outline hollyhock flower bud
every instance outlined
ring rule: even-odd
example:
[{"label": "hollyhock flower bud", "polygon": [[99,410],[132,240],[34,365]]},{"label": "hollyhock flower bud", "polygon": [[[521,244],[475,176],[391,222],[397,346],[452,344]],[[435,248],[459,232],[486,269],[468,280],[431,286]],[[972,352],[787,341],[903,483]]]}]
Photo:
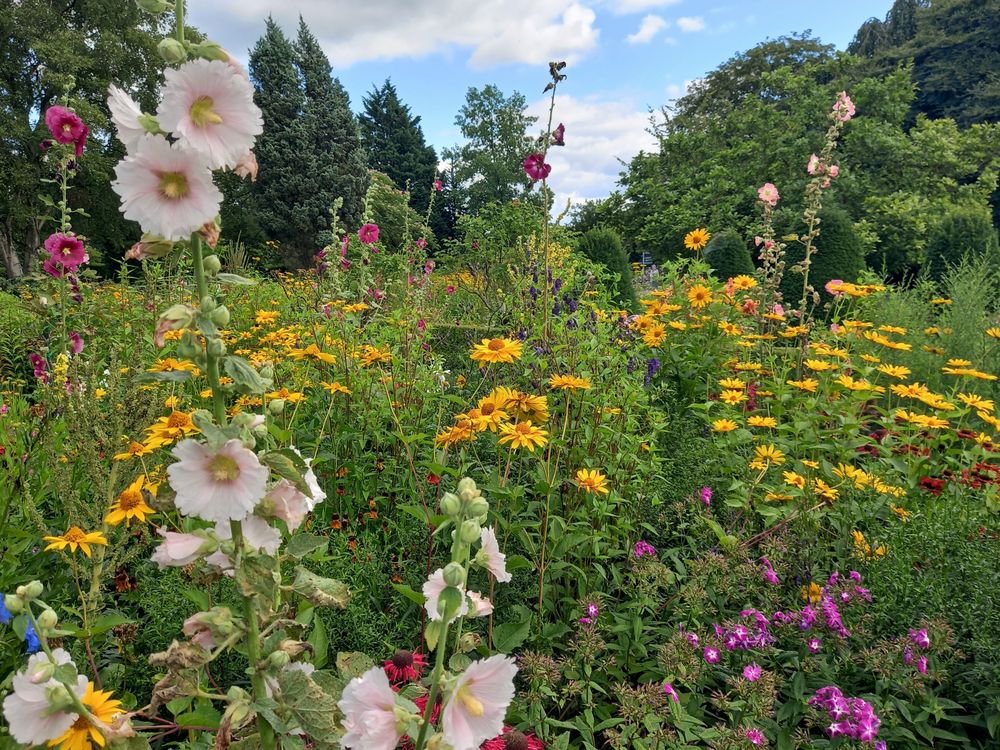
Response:
[{"label": "hollyhock flower bud", "polygon": [[157,46],[157,52],[164,61],[169,64],[175,64],[184,62],[187,58],[187,53],[182,43],[172,37],[165,37]]},{"label": "hollyhock flower bud", "polygon": [[443,577],[448,586],[453,587],[457,587],[464,586],[466,579],[466,572],[463,566],[456,562],[450,562],[443,570]]},{"label": "hollyhock flower bud", "polygon": [[442,515],[454,516],[461,512],[461,502],[455,494],[447,492],[442,495],[439,505]]},{"label": "hollyhock flower bud", "polygon": [[143,235],[143,238],[132,246],[127,252],[125,256],[126,260],[142,260],[150,258],[160,258],[165,256],[173,250],[174,243],[151,235]]},{"label": "hollyhock flower bud", "polygon": [[559,124],[552,133],[552,145],[557,146],[564,146],[565,144],[564,138],[565,132],[565,127],[563,123],[559,123]]},{"label": "hollyhock flower bud", "polygon": [[37,623],[40,630],[44,632],[55,628],[58,623],[58,617],[54,610],[50,608],[46,608],[37,616]]}]

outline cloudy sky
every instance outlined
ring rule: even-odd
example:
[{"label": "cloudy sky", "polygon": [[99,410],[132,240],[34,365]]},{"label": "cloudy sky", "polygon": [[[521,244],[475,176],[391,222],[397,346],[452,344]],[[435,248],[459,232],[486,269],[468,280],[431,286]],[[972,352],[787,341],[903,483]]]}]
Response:
[{"label": "cloudy sky", "polygon": [[649,112],[683,93],[685,86],[733,55],[763,40],[806,29],[843,49],[861,23],[871,16],[884,17],[892,0],[761,0],[751,3],[740,0],[386,0],[190,0],[190,22],[245,60],[269,13],[292,35],[301,14],[323,44],[357,111],[365,92],[391,77],[405,103],[422,118],[426,138],[439,149],[461,140],[454,119],[469,87],[494,83],[507,92],[518,90],[526,96],[532,114],[543,115],[548,109],[541,92],[548,79],[547,61],[566,60],[568,78],[559,88],[555,118],[566,125],[566,147],[553,154],[551,181],[561,201],[603,197],[613,189],[622,161],[654,145],[646,130]]}]

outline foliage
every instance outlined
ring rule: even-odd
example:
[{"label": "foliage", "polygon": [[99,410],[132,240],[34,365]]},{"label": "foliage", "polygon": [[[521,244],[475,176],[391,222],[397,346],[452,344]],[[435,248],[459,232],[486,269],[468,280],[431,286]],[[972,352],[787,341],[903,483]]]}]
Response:
[{"label": "foliage", "polygon": [[427,212],[434,180],[437,174],[438,160],[434,148],[426,144],[419,117],[412,114],[409,107],[403,104],[394,85],[387,79],[380,88],[374,88],[363,99],[364,110],[359,118],[363,144],[368,154],[368,165],[371,169],[386,174],[398,188],[409,191],[411,208],[420,213]]},{"label": "foliage", "polygon": [[598,227],[588,231],[578,240],[577,250],[594,262],[602,265],[617,277],[614,298],[616,303],[627,309],[635,309],[638,304],[634,288],[631,265],[622,245],[621,239],[612,228]]},{"label": "foliage", "polygon": [[[840,208],[830,206],[820,212],[819,236],[815,243],[817,252],[812,258],[808,282],[814,289],[821,290],[832,280],[837,279],[848,282],[856,282],[864,268],[864,258],[862,246],[848,214]],[[803,274],[794,270],[793,265],[802,262],[804,253],[799,243],[793,243],[786,254],[787,268],[782,278],[781,291],[786,304],[797,305],[802,296]],[[790,227],[791,233],[803,232],[801,223],[795,223]],[[828,293],[824,293],[825,299],[829,299]]]},{"label": "foliage", "polygon": [[981,257],[993,263],[999,261],[997,232],[987,211],[982,210],[976,207],[955,207],[943,215],[932,230],[928,239],[927,260],[927,267],[930,277],[936,280],[942,279],[949,268],[960,264],[963,260]]},{"label": "foliage", "polygon": [[726,279],[740,275],[750,274],[754,273],[754,265],[746,244],[739,234],[732,230],[724,230],[713,235],[705,250],[705,260],[711,267],[716,277],[720,279]]},{"label": "foliage", "polygon": [[388,176],[377,172],[372,172],[366,200],[371,221],[379,226],[380,240],[392,248],[407,248],[419,239],[433,238],[429,227],[425,225],[424,218],[413,209],[408,200],[409,194],[399,189]]}]

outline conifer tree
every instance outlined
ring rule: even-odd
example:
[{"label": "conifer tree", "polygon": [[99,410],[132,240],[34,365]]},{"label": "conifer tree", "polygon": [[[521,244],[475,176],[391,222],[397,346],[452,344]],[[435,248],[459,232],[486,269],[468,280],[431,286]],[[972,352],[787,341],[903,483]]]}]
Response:
[{"label": "conifer tree", "polygon": [[736,231],[727,229],[716,233],[711,239],[705,251],[705,258],[714,271],[716,278],[723,281],[738,275],[751,275],[754,271],[754,265],[749,251],[746,244]]},{"label": "conifer tree", "polygon": [[437,155],[434,149],[426,144],[420,122],[421,117],[413,115],[409,107],[402,103],[393,84],[388,78],[380,88],[374,88],[363,100],[364,110],[359,119],[363,144],[367,151],[369,167],[390,177],[398,188],[410,190],[410,206],[422,214],[426,211],[432,187],[437,171]]},{"label": "conifer tree", "polygon": [[[345,226],[352,228],[360,225],[364,208],[364,199],[369,183],[366,152],[362,144],[357,121],[350,108],[349,96],[339,80],[331,76],[331,66],[318,41],[300,16],[298,36],[295,46],[296,59],[304,85],[305,102],[303,117],[309,136],[314,173],[322,177],[317,194],[308,204],[315,228],[324,234],[330,227],[329,211],[336,198],[344,198],[339,218]],[[327,239],[321,235],[321,245]]]}]

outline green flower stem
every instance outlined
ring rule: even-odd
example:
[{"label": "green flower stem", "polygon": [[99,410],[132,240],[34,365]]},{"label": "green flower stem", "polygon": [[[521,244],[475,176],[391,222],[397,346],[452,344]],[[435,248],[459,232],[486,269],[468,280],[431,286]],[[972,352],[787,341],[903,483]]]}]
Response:
[{"label": "green flower stem", "polygon": [[[251,681],[254,697],[259,698],[266,695],[264,679],[258,667],[261,657],[259,624],[254,597],[248,596],[243,598],[245,619],[247,628],[247,654],[251,672]],[[220,382],[218,358],[211,353],[211,347],[206,346],[206,368],[213,401],[213,413],[220,427],[225,425],[226,417],[224,400]],[[203,242],[201,236],[194,232],[191,236],[191,246],[195,278],[199,300],[204,299],[209,292],[204,269]],[[276,738],[273,728],[259,712],[257,718],[257,726],[263,750],[273,750],[276,746]],[[241,563],[244,541],[241,521],[233,520],[230,525],[235,551],[234,568],[239,569]],[[178,9],[182,6],[184,0],[178,0]]]},{"label": "green flower stem", "polygon": [[427,732],[430,725],[434,706],[441,691],[441,680],[444,670],[444,660],[448,635],[449,624],[445,623],[438,641],[435,665],[430,678],[432,686],[424,712],[423,719],[415,745],[415,750],[424,750]]}]

